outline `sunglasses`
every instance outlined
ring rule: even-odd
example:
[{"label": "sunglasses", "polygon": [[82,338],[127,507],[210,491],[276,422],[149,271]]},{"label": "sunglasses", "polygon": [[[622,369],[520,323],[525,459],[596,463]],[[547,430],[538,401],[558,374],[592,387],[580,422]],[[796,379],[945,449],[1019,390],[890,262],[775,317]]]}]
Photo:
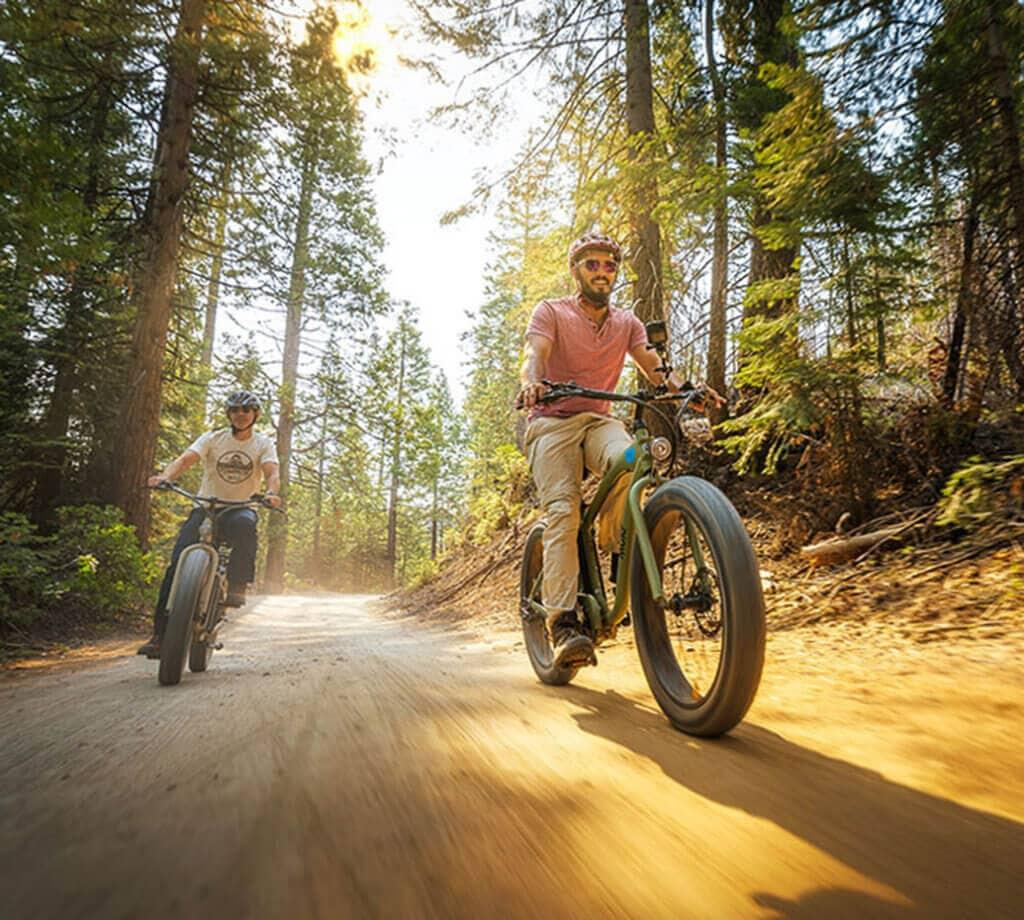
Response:
[{"label": "sunglasses", "polygon": [[602,269],[609,274],[613,274],[617,273],[619,267],[617,262],[612,260],[602,260],[594,258],[581,260],[581,264],[585,267],[587,271],[592,273]]}]

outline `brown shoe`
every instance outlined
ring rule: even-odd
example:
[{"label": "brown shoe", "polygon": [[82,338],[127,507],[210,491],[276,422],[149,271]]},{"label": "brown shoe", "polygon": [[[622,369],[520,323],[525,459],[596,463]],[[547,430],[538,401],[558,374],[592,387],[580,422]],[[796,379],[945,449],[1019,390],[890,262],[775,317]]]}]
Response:
[{"label": "brown shoe", "polygon": [[596,664],[596,658],[592,641],[582,631],[574,611],[566,611],[552,622],[550,630],[553,648],[553,664],[558,667],[569,666],[580,666],[586,664]]},{"label": "brown shoe", "polygon": [[155,634],[148,641],[137,650],[137,655],[143,655],[149,659],[160,659],[161,642],[162,636]]},{"label": "brown shoe", "polygon": [[225,607],[243,607],[246,602],[246,584],[236,585],[228,585],[228,592],[224,602]]}]

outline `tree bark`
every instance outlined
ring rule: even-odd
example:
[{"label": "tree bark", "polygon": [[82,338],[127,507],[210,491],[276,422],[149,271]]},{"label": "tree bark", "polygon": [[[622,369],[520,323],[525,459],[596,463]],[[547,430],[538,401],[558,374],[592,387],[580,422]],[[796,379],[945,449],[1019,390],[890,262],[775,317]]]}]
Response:
[{"label": "tree bark", "polygon": [[439,522],[438,518],[439,506],[439,475],[435,475],[433,485],[431,517],[431,561],[436,560],[438,554],[439,544]]},{"label": "tree bark", "polygon": [[[306,284],[306,273],[308,262],[308,240],[316,175],[315,158],[311,150],[307,149],[304,154],[289,288],[283,356],[281,396],[276,445],[280,467],[280,495],[286,502],[290,485],[290,470],[301,337],[302,316]],[[288,527],[284,515],[273,515],[268,526],[268,547],[265,577],[265,587],[269,594],[283,591]]]},{"label": "tree bark", "polygon": [[[748,126],[756,135],[767,116],[785,104],[785,99],[778,95],[768,93],[760,77],[760,69],[766,63],[772,62],[796,66],[799,62],[796,46],[793,41],[783,30],[783,20],[788,12],[788,3],[783,0],[760,0],[753,5],[752,56],[751,70],[754,85],[764,90],[764,100],[758,109],[757,122]],[[749,284],[753,286],[763,281],[781,281],[795,276],[794,265],[798,252],[794,246],[767,249],[759,231],[785,216],[772,212],[762,192],[755,190],[752,210]],[[744,310],[744,326],[753,318],[778,319],[797,310],[797,296],[784,296],[747,298]]]},{"label": "tree bark", "polygon": [[327,406],[324,405],[321,425],[314,514],[313,552],[313,581],[316,586],[321,584],[323,571],[321,538],[324,483],[326,460]]},{"label": "tree bark", "polygon": [[143,485],[153,468],[161,405],[163,359],[172,308],[172,297],[177,269],[184,197],[189,175],[189,157],[206,0],[183,0],[177,31],[170,49],[167,82],[167,113],[159,138],[152,213],[147,230],[147,252],[138,295],[138,306],[125,397],[119,417],[119,430],[124,433],[116,466],[115,500],[143,544],[148,544],[149,522],[149,497]]},{"label": "tree bark", "polygon": [[987,4],[986,35],[993,75],[993,84],[999,116],[1000,141],[999,156],[1006,177],[1011,247],[1013,253],[1009,303],[1007,304],[1004,337],[1002,345],[1003,356],[1020,396],[1024,398],[1024,362],[1022,358],[1020,290],[1024,284],[1024,166],[1022,162],[1020,136],[1021,127],[1018,119],[1016,73],[1011,69],[1003,33],[1005,19],[1018,4],[1010,0]]},{"label": "tree bark", "polygon": [[209,413],[209,382],[212,376],[212,368],[216,328],[216,324],[224,256],[224,247],[229,207],[231,176],[231,163],[226,161],[221,176],[221,193],[218,205],[212,243],[213,247],[204,313],[204,325],[200,365],[203,388],[205,410]]},{"label": "tree bark", "polygon": [[[720,192],[716,195],[713,213],[713,247],[707,364],[707,382],[719,393],[726,393],[726,346],[727,334],[726,297],[728,281],[728,196],[727,125],[724,90],[714,53],[714,0],[705,0],[705,35],[706,55],[713,96],[715,131],[715,163]],[[715,414],[719,416],[725,411],[715,409]],[[713,421],[720,421],[716,416]]]},{"label": "tree bark", "polygon": [[634,289],[634,313],[644,322],[664,319],[664,296],[663,291],[660,226],[650,217],[658,199],[657,183],[646,170],[650,143],[655,131],[649,28],[649,12],[647,0],[625,0],[626,82],[627,127],[631,138],[630,155],[637,173],[633,181],[631,208],[631,264],[636,277]]},{"label": "tree bark", "polygon": [[993,79],[1001,138],[1001,157],[1008,186],[1009,209],[1011,218],[1011,232],[1016,248],[1016,267],[1019,286],[1024,262],[1024,166],[1021,155],[1020,128],[1017,112],[1017,95],[1014,75],[1011,70],[1005,45],[1002,22],[1017,3],[1005,2],[989,3],[986,32],[987,42],[993,70]]},{"label": "tree bark", "polygon": [[393,579],[396,573],[397,551],[397,522],[400,476],[401,447],[404,436],[404,415],[406,355],[406,332],[403,321],[400,331],[400,346],[398,377],[396,389],[396,411],[390,462],[391,462],[389,493],[387,535],[387,557],[390,575]]},{"label": "tree bark", "polygon": [[963,227],[963,249],[954,319],[947,356],[947,361],[942,383],[942,392],[943,402],[950,407],[954,405],[961,374],[965,333],[967,325],[970,299],[973,287],[974,257],[974,245],[978,222],[978,202],[976,193],[972,193]]},{"label": "tree bark", "polygon": [[857,347],[858,339],[856,319],[856,306],[853,295],[852,270],[849,249],[849,240],[847,235],[843,234],[842,241],[843,263],[846,279],[844,287],[845,294],[846,320],[847,337],[848,345],[851,349]]}]

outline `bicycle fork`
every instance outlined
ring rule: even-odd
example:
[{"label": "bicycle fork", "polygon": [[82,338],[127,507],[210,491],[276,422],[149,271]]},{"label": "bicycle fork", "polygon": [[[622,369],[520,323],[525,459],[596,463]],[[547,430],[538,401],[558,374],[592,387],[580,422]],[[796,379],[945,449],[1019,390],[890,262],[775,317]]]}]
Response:
[{"label": "bicycle fork", "polygon": [[211,626],[207,622],[206,612],[208,611],[212,592],[219,577],[218,567],[221,563],[219,554],[210,543],[200,542],[186,547],[179,557],[171,587],[168,596],[166,607],[168,614],[173,607],[173,603],[178,589],[180,574],[184,569],[184,562],[189,555],[202,552],[208,556],[209,562],[208,573],[201,588],[193,616],[202,611],[203,619],[197,624],[199,632],[195,637],[196,641],[212,642],[224,621],[222,619]]}]

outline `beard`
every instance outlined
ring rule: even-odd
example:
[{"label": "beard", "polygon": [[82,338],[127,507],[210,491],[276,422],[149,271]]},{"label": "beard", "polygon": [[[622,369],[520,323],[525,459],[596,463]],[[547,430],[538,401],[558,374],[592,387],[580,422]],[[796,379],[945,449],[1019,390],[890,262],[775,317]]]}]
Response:
[{"label": "beard", "polygon": [[596,306],[601,307],[606,307],[610,299],[610,290],[597,290],[592,287],[582,277],[579,280],[581,294],[589,301]]}]

